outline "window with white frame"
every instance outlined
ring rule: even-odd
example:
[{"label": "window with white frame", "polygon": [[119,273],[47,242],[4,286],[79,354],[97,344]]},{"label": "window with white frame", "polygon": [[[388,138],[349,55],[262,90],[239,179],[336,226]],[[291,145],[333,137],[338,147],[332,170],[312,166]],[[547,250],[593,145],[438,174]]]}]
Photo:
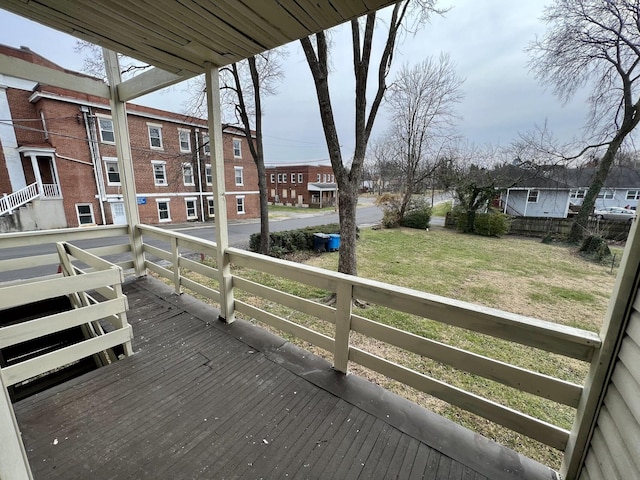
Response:
[{"label": "window with white frame", "polygon": [[295,184],[296,182],[296,175],[295,173],[291,173],[291,183]]},{"label": "window with white frame", "polygon": [[327,174],[323,174],[323,183],[327,183]]},{"label": "window with white frame", "polygon": [[304,174],[300,173],[298,175],[298,183],[302,184],[303,182],[303,175]]},{"label": "window with white frame", "polygon": [[79,225],[86,225],[95,224],[94,216],[93,211],[92,204],[76,204],[76,211]]},{"label": "window with white frame", "polygon": [[530,203],[537,203],[538,201],[539,195],[539,191],[535,190],[530,190],[528,194],[527,202]]},{"label": "window with white frame", "polygon": [[317,182],[321,182],[321,174],[317,174]]},{"label": "window with white frame", "polygon": [[236,196],[236,200],[237,212],[239,214],[244,214],[245,212],[245,197],[243,196]]},{"label": "window with white frame", "polygon": [[194,180],[194,178],[193,167],[191,163],[183,163],[182,166],[183,178],[183,182],[185,186],[190,186],[195,185]]},{"label": "window with white frame", "polygon": [[640,200],[640,190],[628,190],[626,196],[626,200]]},{"label": "window with white frame", "polygon": [[171,220],[170,214],[169,199],[156,199],[157,206],[159,222],[170,222]]},{"label": "window with white frame", "polygon": [[243,167],[236,167],[234,168],[235,176],[235,185],[238,186],[243,186]]},{"label": "window with white frame", "polygon": [[112,119],[109,117],[99,116],[97,117],[101,143],[107,143],[114,144],[115,142],[114,128]]},{"label": "window with white frame", "polygon": [[233,141],[233,154],[235,158],[240,158],[242,157],[241,148],[241,140],[239,139],[234,138]]},{"label": "window with white frame", "polygon": [[211,150],[210,147],[210,136],[207,134],[203,134],[202,137],[202,145],[203,151],[206,155],[210,155]]},{"label": "window with white frame", "polygon": [[147,124],[148,128],[148,132],[149,138],[150,148],[155,149],[163,149],[162,132],[162,126],[155,124]]},{"label": "window with white frame", "polygon": [[570,192],[570,198],[575,199],[584,199],[584,198],[586,194],[586,189],[572,189]]},{"label": "window with white frame", "polygon": [[196,198],[186,198],[185,200],[186,212],[187,219],[197,219]]},{"label": "window with white frame", "polygon": [[270,183],[275,183],[275,174],[270,174]]},{"label": "window with white frame", "polygon": [[206,164],[205,167],[205,175],[206,185],[211,186],[213,182],[212,175],[212,165],[210,164]]},{"label": "window with white frame", "polygon": [[107,177],[107,184],[110,186],[117,186],[121,185],[119,168],[117,158],[113,157],[103,157],[103,160]]},{"label": "window with white frame", "polygon": [[600,199],[605,199],[609,200],[614,198],[614,192],[611,190],[602,190],[598,193],[597,198]]},{"label": "window with white frame", "polygon": [[153,170],[154,178],[154,184],[157,186],[168,186],[166,171],[166,162],[162,161],[152,161]]},{"label": "window with white frame", "polygon": [[210,217],[214,217],[215,215],[215,205],[213,197],[207,197],[207,201],[208,215]]},{"label": "window with white frame", "polygon": [[186,129],[179,129],[178,131],[179,135],[180,151],[183,152],[191,152],[191,131]]}]

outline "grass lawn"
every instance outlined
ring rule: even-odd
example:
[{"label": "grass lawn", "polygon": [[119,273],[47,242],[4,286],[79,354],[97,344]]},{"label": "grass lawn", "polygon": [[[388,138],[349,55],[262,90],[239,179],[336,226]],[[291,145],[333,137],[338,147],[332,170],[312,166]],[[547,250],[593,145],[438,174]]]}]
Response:
[{"label": "grass lawn", "polygon": [[[489,238],[465,235],[442,229],[427,231],[403,229],[373,231],[364,229],[357,247],[359,276],[597,332],[602,322],[615,279],[616,270],[606,265],[598,265],[585,261],[567,246],[541,243],[539,239],[513,237]],[[588,369],[588,364],[435,322],[370,304],[366,309],[354,309],[356,314],[433,339],[582,385]],[[438,363],[379,342],[353,334],[352,343],[373,353],[433,377],[567,429],[571,428],[574,410]],[[559,468],[562,454],[520,435],[352,363],[349,369],[360,375],[503,444],[554,468]],[[333,325],[236,290],[236,297],[280,316],[333,336]],[[246,269],[234,269],[234,274],[307,298],[321,299],[326,292]],[[333,270],[337,270],[338,252],[309,256],[305,263]],[[283,337],[331,360],[327,353],[288,335]]]}]

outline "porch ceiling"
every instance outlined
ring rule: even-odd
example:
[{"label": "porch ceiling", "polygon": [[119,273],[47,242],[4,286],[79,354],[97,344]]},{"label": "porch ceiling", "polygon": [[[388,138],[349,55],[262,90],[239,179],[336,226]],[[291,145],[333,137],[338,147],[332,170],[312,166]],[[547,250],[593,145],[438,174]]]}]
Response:
[{"label": "porch ceiling", "polygon": [[0,0],[0,7],[43,24],[47,26],[148,63],[179,76],[189,77],[202,73],[207,62],[222,66],[334,26],[396,2],[392,0],[261,0],[142,0],[134,2],[126,0],[76,0],[72,2],[62,2],[58,0]]}]

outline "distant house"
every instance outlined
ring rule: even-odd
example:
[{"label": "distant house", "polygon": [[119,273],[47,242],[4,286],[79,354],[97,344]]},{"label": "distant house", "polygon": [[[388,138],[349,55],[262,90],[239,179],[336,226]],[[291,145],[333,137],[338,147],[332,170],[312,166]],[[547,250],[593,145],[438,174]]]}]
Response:
[{"label": "distant house", "polygon": [[[551,167],[523,168],[518,166],[510,165],[495,171],[506,179],[501,183],[506,187],[499,199],[499,208],[506,214],[522,217],[566,218],[572,210],[576,211],[582,203],[596,170],[595,168],[580,168],[570,169],[555,166]],[[615,167],[610,172],[596,201],[595,208],[601,208],[609,206],[636,207],[640,198],[640,171],[626,167]]]},{"label": "distant house", "polygon": [[314,165],[306,164],[284,164],[267,166],[268,201],[273,204],[277,204],[307,207],[315,207],[319,208],[335,205],[338,191],[332,167],[326,164],[319,163]]}]

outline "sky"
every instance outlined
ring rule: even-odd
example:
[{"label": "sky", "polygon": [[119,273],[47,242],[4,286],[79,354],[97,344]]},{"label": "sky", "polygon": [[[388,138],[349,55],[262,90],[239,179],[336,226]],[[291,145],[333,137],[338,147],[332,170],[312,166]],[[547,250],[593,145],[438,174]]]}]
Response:
[{"label": "sky", "polygon": [[[556,138],[567,141],[580,135],[587,111],[584,95],[564,104],[553,95],[552,89],[541,86],[529,70],[526,46],[545,32],[546,27],[540,20],[546,2],[537,0],[440,0],[438,7],[451,9],[443,15],[435,15],[414,34],[405,35],[399,43],[390,77],[404,64],[414,65],[428,57],[448,53],[456,67],[457,75],[464,80],[462,88],[464,99],[458,106],[460,118],[456,132],[471,143],[478,145],[509,146],[520,134],[546,122]],[[312,78],[299,42],[294,42],[286,47],[288,54],[285,60],[283,79],[276,94],[264,99],[264,146],[266,163],[311,163],[328,158]],[[84,57],[74,51],[76,39],[0,9],[0,43],[16,47],[27,46],[37,53],[68,69],[81,71]],[[353,126],[354,83],[351,62],[350,27],[346,25],[335,28],[331,35],[333,46],[331,61],[330,87],[343,158],[350,158],[354,149]],[[183,112],[187,95],[185,83],[139,99],[134,102],[176,112]],[[389,126],[388,114],[383,105],[374,127],[372,139],[383,134]]]}]

